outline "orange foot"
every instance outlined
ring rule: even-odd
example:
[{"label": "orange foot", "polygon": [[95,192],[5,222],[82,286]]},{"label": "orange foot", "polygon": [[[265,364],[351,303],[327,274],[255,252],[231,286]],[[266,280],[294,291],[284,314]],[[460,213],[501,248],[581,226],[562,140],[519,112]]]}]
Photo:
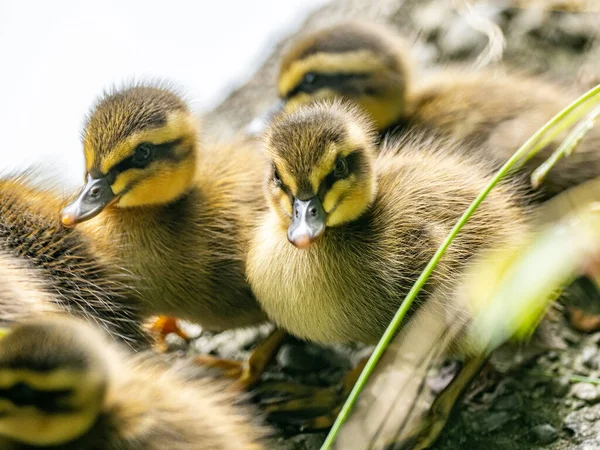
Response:
[{"label": "orange foot", "polygon": [[276,328],[252,351],[250,357],[245,361],[237,361],[220,358],[208,355],[201,355],[196,357],[195,361],[199,364],[219,369],[224,376],[235,380],[231,388],[237,390],[246,390],[259,381],[266,368],[276,355],[284,340],[286,333],[281,330]]},{"label": "orange foot", "polygon": [[162,350],[166,349],[165,339],[168,334],[173,333],[179,336],[187,342],[191,341],[190,340],[189,336],[179,327],[177,319],[173,317],[163,316],[158,316],[154,322],[150,326],[150,331],[156,334],[156,346]]}]

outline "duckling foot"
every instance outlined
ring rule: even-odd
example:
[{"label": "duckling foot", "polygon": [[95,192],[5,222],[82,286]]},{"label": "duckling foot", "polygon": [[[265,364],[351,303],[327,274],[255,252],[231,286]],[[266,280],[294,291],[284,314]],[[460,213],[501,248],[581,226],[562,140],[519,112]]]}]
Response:
[{"label": "duckling foot", "polygon": [[436,398],[427,413],[416,425],[414,429],[401,432],[393,447],[395,450],[420,450],[428,448],[433,444],[446,424],[455,405],[469,383],[479,372],[482,367],[487,361],[487,357],[477,356],[469,359],[450,383]]},{"label": "duckling foot", "polygon": [[260,386],[252,392],[257,396],[260,407],[267,415],[268,420],[282,429],[294,432],[300,432],[325,430],[331,427],[340,410],[345,397],[340,387],[324,387],[309,386],[288,382],[271,382]]},{"label": "duckling foot", "polygon": [[276,328],[268,335],[266,339],[257,346],[246,361],[237,361],[219,358],[208,355],[200,355],[195,358],[195,362],[201,365],[213,368],[219,369],[224,377],[236,379],[231,387],[235,390],[247,390],[259,381],[267,366],[272,361],[282,344],[286,335],[284,331]]},{"label": "duckling foot", "polygon": [[183,339],[187,342],[190,342],[190,337],[179,327],[177,319],[173,317],[163,316],[158,316],[154,322],[150,326],[150,332],[157,334],[156,345],[160,350],[166,349],[165,337],[169,334],[174,333]]},{"label": "duckling foot", "polygon": [[284,429],[291,429],[304,432],[326,430],[332,426],[343,404],[361,373],[368,359],[364,358],[356,367],[346,374],[341,383],[335,386],[327,387],[309,386],[291,382],[270,382],[262,384],[252,391],[260,406],[266,413],[269,421]]}]

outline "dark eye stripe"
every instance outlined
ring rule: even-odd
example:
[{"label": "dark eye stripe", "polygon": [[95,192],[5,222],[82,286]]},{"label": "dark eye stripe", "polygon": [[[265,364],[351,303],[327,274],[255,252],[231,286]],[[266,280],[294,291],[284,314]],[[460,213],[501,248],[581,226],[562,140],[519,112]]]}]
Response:
[{"label": "dark eye stripe", "polygon": [[[338,179],[335,175],[335,166],[334,169],[324,178],[319,187],[318,196],[323,200],[328,191],[329,191]],[[348,169],[348,174],[346,177],[357,171],[360,165],[361,157],[361,152],[357,150],[345,156]]]},{"label": "dark eye stripe", "polygon": [[33,406],[41,410],[48,412],[66,412],[72,409],[58,404],[62,399],[72,396],[73,391],[70,389],[48,390],[39,390],[32,387],[25,383],[18,383],[8,388],[0,389],[0,397],[8,400],[18,407],[25,406]]},{"label": "dark eye stripe", "polygon": [[[88,173],[95,179],[105,176],[109,176],[109,181],[112,185],[117,175],[127,170],[140,167],[140,165],[134,161],[134,154],[116,164],[105,174],[100,171],[99,167],[95,166]],[[153,149],[154,153],[153,157],[148,160],[148,163],[157,160],[171,160],[176,161],[180,159],[172,153],[172,149],[181,143],[183,139],[178,139],[157,145],[153,145]]]},{"label": "dark eye stripe", "polygon": [[[175,146],[181,143],[181,139],[175,140],[156,145],[153,145],[153,156],[148,162],[157,160],[176,159],[172,154],[171,151]],[[124,171],[134,168],[140,168],[140,164],[135,161],[135,155],[132,155],[117,164],[110,169],[109,173],[115,176]]]},{"label": "dark eye stripe", "polygon": [[352,83],[358,80],[363,80],[369,78],[371,74],[361,73],[356,73],[352,74],[344,73],[330,73],[326,74],[322,73],[316,73],[312,72],[313,77],[311,82],[308,84],[304,78],[293,88],[284,95],[284,99],[288,100],[300,93],[312,93],[317,91],[326,87],[332,87],[341,90],[350,91],[359,91],[352,88]]}]

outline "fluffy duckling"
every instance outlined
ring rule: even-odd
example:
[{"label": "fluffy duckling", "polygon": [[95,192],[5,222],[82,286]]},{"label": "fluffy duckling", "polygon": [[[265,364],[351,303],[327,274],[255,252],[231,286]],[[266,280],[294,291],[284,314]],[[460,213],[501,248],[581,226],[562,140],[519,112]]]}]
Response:
[{"label": "fluffy duckling", "polygon": [[[427,128],[469,141],[471,151],[480,150],[498,166],[503,163],[536,131],[574,98],[557,87],[536,79],[487,71],[475,72],[448,70],[413,86],[410,82],[410,62],[401,39],[392,31],[383,26],[349,22],[337,24],[308,35],[296,42],[282,58],[278,82],[278,92],[284,109],[289,112],[304,104],[320,99],[342,98],[357,104],[375,120],[380,134],[403,134],[411,124]],[[597,175],[600,168],[600,156],[599,151],[600,133],[600,129],[589,132],[574,155],[561,161],[547,178],[542,190],[549,196]],[[537,154],[525,167],[525,172],[531,172],[547,159],[555,145],[550,145],[546,150]]]},{"label": "fluffy duckling", "polygon": [[412,61],[401,38],[377,25],[361,22],[346,22],[322,29],[308,35],[293,44],[281,59],[278,83],[278,91],[284,109],[288,112],[315,100],[342,97],[353,101],[371,116],[380,131],[395,124],[407,114],[406,99],[410,82]]},{"label": "fluffy duckling", "polygon": [[127,270],[134,274],[142,305],[148,314],[166,314],[189,319],[208,329],[219,330],[256,324],[266,319],[243,276],[246,246],[261,205],[260,185],[264,171],[259,151],[247,146],[199,149],[196,119],[181,98],[164,86],[138,85],[107,93],[93,109],[82,132],[86,167],[86,183],[78,197],[62,211],[62,222],[66,227],[90,220],[85,229],[94,235],[96,244],[103,249],[113,249]]},{"label": "fluffy duckling", "polygon": [[134,356],[107,341],[99,331],[81,322],[64,317],[26,322],[9,331],[0,341],[0,447],[9,450],[42,448],[51,449],[161,450],[167,448],[177,450],[207,449],[214,450],[261,449],[266,431],[253,421],[250,411],[233,403],[234,399],[210,379],[191,379],[184,367],[174,368],[147,355]]},{"label": "fluffy duckling", "polygon": [[29,302],[19,298],[5,299],[0,305],[0,315],[4,321],[20,320],[34,313],[42,311],[56,311],[81,317],[104,328],[110,335],[135,347],[145,344],[149,340],[140,325],[140,311],[126,294],[129,277],[117,269],[118,263],[114,260],[107,260],[93,250],[87,236],[79,230],[66,230],[60,223],[59,213],[64,203],[52,189],[35,185],[25,176],[0,179],[0,267],[20,267],[26,270],[35,270],[36,283],[47,295],[35,302]]},{"label": "fluffy duckling", "polygon": [[[94,236],[96,247],[103,251],[112,251],[125,268],[135,276],[133,296],[139,292],[139,302],[147,315],[159,314],[184,318],[201,325],[204,329],[216,331],[253,325],[264,322],[266,318],[247,283],[244,270],[249,239],[262,209],[266,208],[261,188],[265,167],[264,156],[255,142],[240,141],[228,146],[199,146],[197,120],[180,97],[165,86],[137,85],[107,93],[93,109],[84,128],[83,143],[86,165],[86,183],[78,197],[62,211],[62,223],[70,227],[82,222],[83,228]],[[201,357],[203,363],[225,367],[231,373],[240,374],[241,388],[255,382],[283,339],[284,334],[276,329],[267,340],[255,350],[247,365]]]},{"label": "fluffy duckling", "polygon": [[[265,311],[275,323],[298,337],[323,344],[353,342],[376,343],[415,280],[461,215],[488,181],[489,165],[463,154],[449,141],[416,135],[385,148],[377,155],[375,134],[366,118],[355,109],[335,103],[305,107],[274,119],[265,139],[271,170],[266,181],[266,193],[270,209],[263,219],[250,245],[247,272],[252,288]],[[422,295],[450,308],[453,291],[470,256],[487,245],[507,241],[512,234],[525,228],[524,210],[516,203],[514,186],[503,185],[494,190],[468,223],[434,272]]]}]

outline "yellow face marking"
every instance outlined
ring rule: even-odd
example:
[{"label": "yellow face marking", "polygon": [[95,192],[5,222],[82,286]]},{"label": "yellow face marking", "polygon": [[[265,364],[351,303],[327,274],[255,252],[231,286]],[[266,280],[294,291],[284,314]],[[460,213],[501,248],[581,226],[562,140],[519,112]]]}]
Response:
[{"label": "yellow face marking", "polygon": [[[280,96],[283,96],[297,85],[305,74],[309,72],[326,73],[343,73],[370,74],[372,84],[379,86],[382,90],[383,94],[376,97],[363,95],[352,98],[371,118],[376,124],[379,130],[383,130],[398,120],[405,114],[406,102],[406,86],[408,82],[403,74],[399,74],[389,68],[380,60],[369,51],[363,50],[359,52],[336,54],[319,53],[291,64],[288,70],[280,75],[278,87]],[[324,88],[312,93],[300,93],[287,100],[285,106],[285,111],[292,112],[302,105],[308,104],[318,100],[322,100],[339,98],[341,94],[331,88]]]},{"label": "yellow face marking", "polygon": [[351,175],[347,178],[342,180],[338,180],[329,190],[326,194],[323,203],[323,208],[328,214],[332,212],[338,205],[342,196],[353,188],[354,183],[357,181],[355,175]]},{"label": "yellow face marking", "polygon": [[356,144],[348,145],[350,146],[339,147],[335,144],[330,144],[324,153],[321,159],[310,174],[310,181],[314,191],[317,192],[321,183],[334,169],[336,161],[339,156],[346,157],[358,147],[364,147],[364,144],[358,144],[364,141],[364,131],[360,130],[356,124],[351,123],[346,127],[349,132],[349,142],[356,142]]},{"label": "yellow face marking", "polygon": [[[89,147],[88,145],[84,144],[84,156],[85,162],[86,174],[90,172],[92,169],[95,163],[94,155],[95,155],[94,151],[90,148]],[[86,177],[84,175],[84,181]]]},{"label": "yellow face marking", "polygon": [[[109,154],[100,162],[100,171],[105,174],[109,172],[112,167],[132,155],[139,144],[143,142],[149,142],[155,144],[160,144],[178,139],[182,137],[196,135],[196,120],[192,115],[186,112],[173,112],[168,115],[167,120],[164,126],[158,128],[154,128],[133,134],[110,150]],[[96,155],[95,149],[91,148],[87,145],[84,145],[84,153],[86,164],[86,170],[89,172],[96,163],[95,159]]]},{"label": "yellow face marking", "polygon": [[[372,201],[374,196],[373,187],[371,183],[363,183],[359,184],[354,180],[348,179],[349,183],[336,185],[328,194],[325,199],[324,208],[328,211],[335,208],[327,217],[327,226],[336,226],[356,219],[361,216]],[[339,200],[342,195],[344,196],[342,201]]]},{"label": "yellow face marking", "polygon": [[[119,173],[111,186],[111,190],[120,199],[115,203],[118,207],[168,203],[178,197],[188,189],[193,181],[196,167],[196,154],[192,151],[190,155],[176,162],[169,161],[155,160],[146,168],[132,168]],[[195,118],[187,112],[174,112],[169,115],[164,126],[136,133],[114,147],[106,158],[101,161],[100,166],[101,172],[106,174],[117,164],[134,154],[136,146],[143,142],[147,142],[157,145],[177,140],[182,140],[176,150],[186,151],[195,146],[197,124]],[[85,147],[86,166],[89,171],[94,164],[94,151]]]},{"label": "yellow face marking", "polygon": [[292,214],[292,205],[288,196],[283,190],[269,183],[266,187],[265,194],[266,192],[266,199],[270,209],[279,219],[279,221],[283,228],[281,229],[286,229],[291,220]]},{"label": "yellow face marking", "polygon": [[292,205],[290,201],[288,196],[284,194],[281,190],[278,199],[279,205],[289,218],[291,218],[293,214]]},{"label": "yellow face marking", "polygon": [[284,185],[293,193],[297,192],[297,187],[296,178],[293,173],[289,171],[287,166],[285,160],[281,158],[274,157],[273,161],[276,167],[280,177]]},{"label": "yellow face marking", "polygon": [[64,444],[79,437],[89,430],[97,419],[97,412],[88,410],[71,413],[65,413],[49,415],[41,414],[32,408],[23,408],[12,415],[0,419],[0,434],[18,442],[36,446],[54,446]]},{"label": "yellow face marking", "polygon": [[350,73],[362,74],[381,71],[388,69],[382,61],[370,51],[366,50],[334,54],[326,53],[317,53],[306,58],[293,62],[286,71],[280,74],[278,84],[278,92],[282,97],[295,88],[307,72],[330,73]]},{"label": "yellow face marking", "polygon": [[[148,176],[141,170],[137,170],[133,169],[120,174],[111,188],[116,193],[122,192],[127,187],[129,182],[135,182],[134,187],[120,198],[116,204],[118,207],[125,207],[154,204],[164,204],[170,202],[184,193],[189,187],[193,180],[195,169],[195,163],[186,160],[187,164],[183,161],[179,164],[175,166],[157,163],[153,167],[153,176]],[[190,161],[194,156],[190,156]]]},{"label": "yellow face marking", "polygon": [[126,171],[119,174],[116,179],[115,182],[111,185],[111,189],[116,196],[121,195],[130,184],[136,180],[140,176],[142,171],[139,169],[131,169]]},{"label": "yellow face marking", "polygon": [[0,389],[8,388],[19,382],[25,382],[33,388],[41,390],[69,389],[79,384],[82,376],[85,373],[81,371],[63,369],[54,371],[50,373],[44,373],[36,372],[29,370],[17,369],[15,370],[0,370]]},{"label": "yellow face marking", "polygon": [[18,407],[7,400],[0,400],[0,412],[5,413],[0,416],[0,435],[6,436],[19,442],[37,446],[59,445],[77,438],[90,429],[95,422],[102,406],[104,391],[104,378],[101,372],[85,372],[74,370],[60,369],[50,373],[39,373],[28,370],[0,370],[0,388],[7,388],[19,382],[24,382],[35,389],[44,390],[73,389],[73,394],[66,400],[76,411],[47,414],[39,411],[33,406]]},{"label": "yellow face marking", "polygon": [[131,135],[124,141],[119,144],[111,151],[109,156],[102,161],[100,168],[103,173],[108,173],[110,169],[123,160],[131,156],[134,152],[136,147],[143,142],[147,142],[155,144],[160,144],[178,139],[182,136],[187,135],[194,132],[195,128],[190,129],[190,122],[189,114],[185,113],[176,112],[170,114],[165,125],[159,128],[151,129]]},{"label": "yellow face marking", "polygon": [[335,162],[338,154],[341,154],[341,152],[338,153],[337,146],[334,144],[330,144],[325,151],[319,162],[315,166],[310,175],[310,181],[313,188],[313,192],[318,192],[319,187],[324,178],[334,169]]}]

